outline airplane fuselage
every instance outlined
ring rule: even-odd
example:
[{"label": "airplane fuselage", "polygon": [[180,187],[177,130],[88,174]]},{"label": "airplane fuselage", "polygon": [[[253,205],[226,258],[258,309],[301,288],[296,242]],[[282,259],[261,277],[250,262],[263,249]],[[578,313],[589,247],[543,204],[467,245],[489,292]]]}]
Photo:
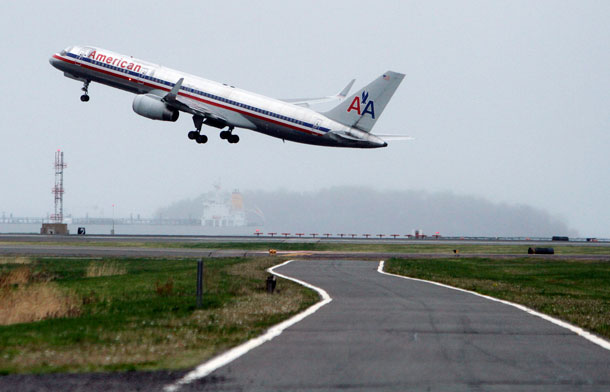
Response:
[{"label": "airplane fuselage", "polygon": [[[311,109],[246,91],[238,88],[167,68],[162,66],[92,46],[73,46],[51,57],[50,62],[56,68],[64,72],[65,76],[85,82],[93,81],[136,94],[154,94],[161,96],[171,91],[179,79],[184,79],[177,94],[181,111],[196,115],[203,113],[210,113],[209,117],[205,116],[209,123],[218,128],[228,126],[248,129],[286,140],[303,143],[326,146],[368,148],[383,147],[387,145],[383,140],[371,134],[334,121]],[[349,135],[348,139],[337,135]]]}]

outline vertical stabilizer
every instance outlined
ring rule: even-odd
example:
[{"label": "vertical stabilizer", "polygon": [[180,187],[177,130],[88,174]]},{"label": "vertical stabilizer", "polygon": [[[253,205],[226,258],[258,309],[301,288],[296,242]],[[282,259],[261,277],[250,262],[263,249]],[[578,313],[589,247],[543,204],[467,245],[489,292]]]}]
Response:
[{"label": "vertical stabilizer", "polygon": [[370,132],[376,121],[380,116],[387,104],[402,81],[405,75],[391,71],[387,71],[371,83],[358,91],[353,95],[341,102],[338,106],[323,114],[327,117],[342,124],[359,129],[366,132]]}]

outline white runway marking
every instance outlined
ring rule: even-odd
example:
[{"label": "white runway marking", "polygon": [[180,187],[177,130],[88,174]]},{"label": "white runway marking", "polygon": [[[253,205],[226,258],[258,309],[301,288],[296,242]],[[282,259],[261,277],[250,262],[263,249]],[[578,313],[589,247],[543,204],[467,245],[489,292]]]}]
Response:
[{"label": "white runway marking", "polygon": [[534,316],[538,317],[571,331],[593,343],[607,350],[610,350],[610,342],[595,335],[581,328],[539,312],[525,306],[507,301],[495,298],[475,292],[459,288],[436,282],[393,274],[383,271],[384,266],[384,262],[382,259],[379,263],[378,270],[379,273],[404,279],[423,282],[471,294],[490,300],[508,305],[516,308]]},{"label": "white runway marking", "polygon": [[170,392],[175,392],[182,386],[204,377],[219,368],[226,365],[257,347],[273,339],[278,336],[287,328],[299,322],[314,313],[319,309],[332,301],[332,299],[325,290],[300,280],[283,275],[273,270],[287,264],[295,260],[289,260],[270,268],[266,271],[275,275],[295,282],[318,292],[322,300],[302,312],[283,322],[272,327],[264,334],[256,338],[250,340],[228,351],[203,363],[176,382],[165,387],[163,391]]}]

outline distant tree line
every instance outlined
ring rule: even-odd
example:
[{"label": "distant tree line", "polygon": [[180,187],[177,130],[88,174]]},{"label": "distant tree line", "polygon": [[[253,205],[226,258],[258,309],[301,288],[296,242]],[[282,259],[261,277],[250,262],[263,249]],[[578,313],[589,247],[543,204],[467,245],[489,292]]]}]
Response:
[{"label": "distant tree line", "polygon": [[[439,233],[446,236],[523,236],[548,237],[554,235],[577,236],[576,232],[570,229],[565,222],[543,210],[524,205],[513,205],[491,202],[482,198],[455,194],[448,192],[430,192],[410,190],[380,191],[365,187],[339,186],[312,192],[276,191],[247,191],[242,193],[247,210],[258,209],[264,213],[264,228],[280,232],[299,232],[359,233],[409,234],[415,229],[421,229],[427,234]],[[170,218],[201,217],[203,201],[210,193],[191,199],[180,200],[157,211],[157,217]]]}]

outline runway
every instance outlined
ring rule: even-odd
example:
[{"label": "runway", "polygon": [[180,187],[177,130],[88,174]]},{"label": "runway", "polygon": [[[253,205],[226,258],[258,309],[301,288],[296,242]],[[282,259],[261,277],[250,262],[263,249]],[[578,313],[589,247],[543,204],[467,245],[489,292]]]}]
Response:
[{"label": "runway", "polygon": [[[279,336],[207,376],[181,387],[179,391],[344,391],[408,391],[432,390],[455,391],[604,391],[610,390],[610,352],[562,328],[509,306],[472,295],[423,282],[411,281],[378,273],[376,261],[300,260],[277,269],[280,273],[308,282],[326,290],[332,298],[331,302],[300,322],[287,329]],[[160,390],[182,378],[182,372],[136,372],[125,374],[100,374],[17,376],[0,377],[0,390],[40,390],[111,391]]]},{"label": "runway", "polygon": [[66,236],[31,234],[14,234],[0,233],[0,242],[17,242],[21,243],[32,242],[42,242],[80,244],[93,242],[104,243],[152,243],[156,244],[169,243],[224,243],[229,242],[246,243],[314,243],[351,244],[404,244],[437,245],[520,245],[528,246],[533,245],[541,247],[552,246],[574,246],[605,247],[610,248],[610,241],[604,240],[597,242],[573,241],[555,241],[535,239],[528,240],[524,239],[490,238],[468,238],[462,239],[451,237],[434,239],[434,238],[417,239],[411,238],[392,238],[388,236],[381,238],[372,237],[366,238],[332,237],[328,238],[321,236],[315,238],[309,237],[259,236],[202,236],[170,235],[88,235],[84,236],[72,235]]},{"label": "runway", "polygon": [[[20,234],[0,234],[0,255],[67,257],[146,257],[167,258],[252,257],[269,256],[268,250],[255,250],[196,248],[188,247],[200,243],[235,243],[237,249],[240,243],[269,243],[270,249],[274,244],[289,243],[301,243],[305,245],[314,242],[339,244],[344,243],[372,244],[447,245],[455,245],[458,250],[460,245],[523,245],[523,253],[474,253],[460,252],[460,257],[499,258],[532,257],[539,258],[607,260],[610,256],[610,243],[575,243],[563,242],[559,243],[527,241],[463,241],[447,240],[339,239],[298,239],[242,237],[147,236],[55,236]],[[445,258],[456,257],[451,253],[441,252],[418,253],[366,251],[302,251],[278,251],[277,256],[305,258],[366,259],[375,260],[393,258]],[[604,249],[596,254],[540,255],[527,255],[527,246],[547,247],[558,246],[577,246]],[[177,244],[185,244],[184,248]]]},{"label": "runway", "polygon": [[[17,243],[18,244],[0,244],[0,255],[9,256],[35,256],[58,257],[137,257],[160,258],[205,258],[228,257],[260,257],[269,256],[269,251],[230,249],[198,249],[182,248],[110,246],[93,246],[82,244],[77,246],[71,245],[45,244]],[[394,258],[410,259],[435,258],[455,258],[456,256],[450,253],[412,253],[390,252],[357,252],[335,251],[277,251],[276,256],[304,259],[328,258],[337,259],[359,259],[376,260]],[[458,255],[463,258],[469,257],[480,258],[514,258],[527,257],[539,259],[570,260],[580,259],[585,260],[606,260],[610,258],[609,254],[534,255],[511,253],[500,254],[496,253],[462,253]]]}]

